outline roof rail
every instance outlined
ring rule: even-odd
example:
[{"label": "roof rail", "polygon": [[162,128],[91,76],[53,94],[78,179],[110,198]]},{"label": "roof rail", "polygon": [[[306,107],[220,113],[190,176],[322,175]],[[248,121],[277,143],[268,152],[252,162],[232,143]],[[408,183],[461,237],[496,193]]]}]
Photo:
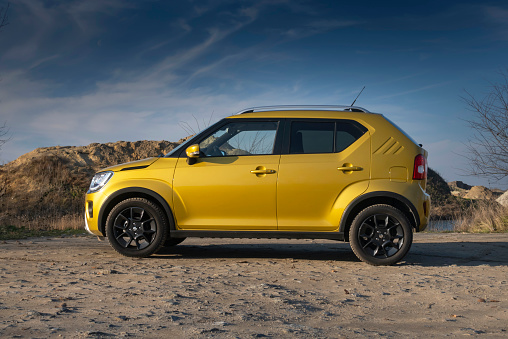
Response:
[{"label": "roof rail", "polygon": [[369,111],[361,107],[355,106],[328,105],[327,105],[280,105],[276,106],[265,106],[255,107],[244,109],[234,115],[249,113],[271,111],[296,110],[309,110],[340,111],[361,112],[366,113],[370,113]]}]

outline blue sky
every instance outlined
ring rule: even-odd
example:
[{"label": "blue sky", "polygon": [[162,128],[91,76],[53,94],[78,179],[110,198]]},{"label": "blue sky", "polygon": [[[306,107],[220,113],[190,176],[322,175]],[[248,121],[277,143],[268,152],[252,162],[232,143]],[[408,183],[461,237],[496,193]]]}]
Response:
[{"label": "blue sky", "polygon": [[508,184],[460,175],[468,164],[459,154],[466,152],[463,144],[472,133],[463,120],[472,117],[461,97],[465,90],[479,97],[487,94],[489,83],[500,80],[499,71],[508,69],[508,4],[504,1],[293,1],[124,1],[118,0],[52,1],[17,0],[11,2],[10,23],[0,34],[0,123],[7,122],[12,139],[4,145],[0,155],[0,163],[6,163],[35,148],[56,145],[84,145],[94,142],[134,141],[143,139],[176,141],[187,134],[181,124],[186,122],[197,129],[194,117],[204,125],[247,107],[282,104],[350,104],[362,87],[367,87],[355,104],[388,116],[429,151],[429,164],[448,180],[462,180],[472,184],[508,188]]}]

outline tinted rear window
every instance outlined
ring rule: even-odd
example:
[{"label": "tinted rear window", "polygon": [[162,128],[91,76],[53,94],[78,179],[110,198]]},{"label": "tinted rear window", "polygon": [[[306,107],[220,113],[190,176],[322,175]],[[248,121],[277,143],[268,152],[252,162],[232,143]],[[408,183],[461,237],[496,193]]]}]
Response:
[{"label": "tinted rear window", "polygon": [[290,147],[289,154],[330,153],[343,151],[352,144],[366,132],[366,128],[353,121],[342,120],[335,122],[299,121],[295,121],[291,123],[290,143]]}]

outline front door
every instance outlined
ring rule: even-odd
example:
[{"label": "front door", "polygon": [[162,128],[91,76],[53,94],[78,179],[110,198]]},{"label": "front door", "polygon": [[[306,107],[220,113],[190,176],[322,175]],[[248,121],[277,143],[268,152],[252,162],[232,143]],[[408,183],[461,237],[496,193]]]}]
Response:
[{"label": "front door", "polygon": [[[338,197],[344,193],[346,188],[355,186],[351,191],[358,195],[364,192],[368,187],[370,175],[370,140],[368,130],[358,123],[348,120],[338,120],[334,121],[313,119],[313,120],[290,121],[289,134],[285,141],[289,146],[281,157],[279,170],[277,200],[278,204],[278,230],[293,231],[333,231],[339,228],[340,211],[347,206],[337,206]],[[338,169],[344,167],[352,167],[351,171]]]},{"label": "front door", "polygon": [[273,230],[277,228],[276,211],[276,186],[280,157],[275,150],[277,131],[279,123],[275,121],[231,121],[223,125],[199,142],[201,153],[196,163],[189,165],[185,156],[180,157],[176,167],[173,184],[174,192],[174,206],[177,228],[188,230]]}]

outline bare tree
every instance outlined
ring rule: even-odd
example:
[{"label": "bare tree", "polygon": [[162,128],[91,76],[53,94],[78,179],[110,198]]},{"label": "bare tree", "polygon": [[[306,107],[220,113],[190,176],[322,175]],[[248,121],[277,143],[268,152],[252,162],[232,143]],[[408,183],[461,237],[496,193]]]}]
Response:
[{"label": "bare tree", "polygon": [[5,123],[2,125],[0,125],[0,151],[2,147],[9,139],[7,136],[8,130],[6,125]]},{"label": "bare tree", "polygon": [[6,3],[8,4],[4,7],[0,7],[0,31],[3,30],[1,29],[7,25],[8,25],[8,15],[10,4],[11,3]]},{"label": "bare tree", "polygon": [[474,132],[473,137],[466,144],[468,152],[465,156],[470,162],[470,169],[469,174],[481,176],[498,180],[508,177],[508,70],[500,73],[502,80],[496,83],[491,83],[489,94],[480,99],[468,93],[463,99],[474,114],[473,120],[466,120]]},{"label": "bare tree", "polygon": [[[8,14],[10,5],[9,3],[4,7],[0,7],[0,32],[9,23],[8,20]],[[7,136],[8,130],[6,125],[5,123],[2,125],[0,125],[0,151],[3,145],[4,144],[10,139]]]}]

